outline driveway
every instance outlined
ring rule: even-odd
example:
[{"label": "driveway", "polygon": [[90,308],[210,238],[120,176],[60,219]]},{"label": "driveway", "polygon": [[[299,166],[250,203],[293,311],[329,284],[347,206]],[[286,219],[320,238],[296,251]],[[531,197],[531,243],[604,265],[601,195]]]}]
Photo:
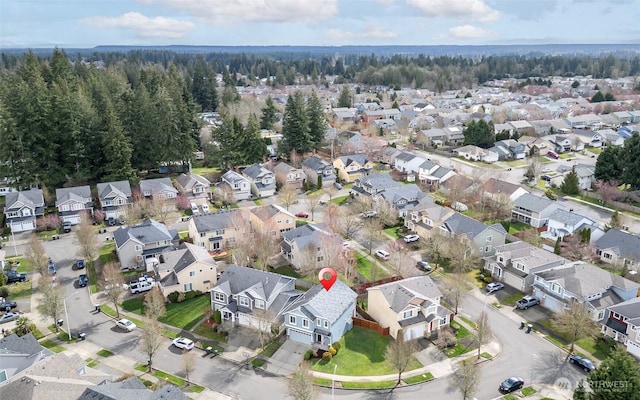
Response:
[{"label": "driveway", "polygon": [[276,375],[286,376],[295,373],[298,369],[299,364],[301,363],[307,350],[311,347],[291,340],[286,340],[285,342],[268,361],[265,367],[266,371]]}]

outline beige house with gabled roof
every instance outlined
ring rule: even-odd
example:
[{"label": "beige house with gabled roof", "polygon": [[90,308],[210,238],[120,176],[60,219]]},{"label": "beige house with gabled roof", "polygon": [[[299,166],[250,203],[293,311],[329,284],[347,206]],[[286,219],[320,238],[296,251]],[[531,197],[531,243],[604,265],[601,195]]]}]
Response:
[{"label": "beige house with gabled roof", "polygon": [[273,235],[280,240],[282,232],[293,230],[296,226],[296,217],[291,213],[279,206],[271,204],[265,206],[253,208],[249,215],[251,226],[254,231],[263,231],[268,230],[272,236]]}]

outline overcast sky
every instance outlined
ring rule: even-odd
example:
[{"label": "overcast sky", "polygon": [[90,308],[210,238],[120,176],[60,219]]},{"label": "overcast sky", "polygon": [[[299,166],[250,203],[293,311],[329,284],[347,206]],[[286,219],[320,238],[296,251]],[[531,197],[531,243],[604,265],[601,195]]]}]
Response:
[{"label": "overcast sky", "polygon": [[312,45],[445,45],[599,43],[640,43],[640,0],[57,0],[0,0],[0,47],[91,47],[99,45]]}]

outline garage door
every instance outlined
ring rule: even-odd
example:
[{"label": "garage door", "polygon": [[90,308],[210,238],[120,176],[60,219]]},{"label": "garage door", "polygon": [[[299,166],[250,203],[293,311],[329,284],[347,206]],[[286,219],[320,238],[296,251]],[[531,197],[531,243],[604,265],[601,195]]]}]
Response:
[{"label": "garage door", "polygon": [[406,329],[404,333],[404,339],[407,340],[411,340],[420,338],[424,337],[424,326],[420,325],[421,326],[418,326]]},{"label": "garage door", "polygon": [[18,232],[29,231],[35,229],[35,221],[22,221],[18,222],[15,222],[11,224],[10,225],[11,230],[14,232]]},{"label": "garage door", "polygon": [[629,353],[638,358],[640,358],[640,344],[637,343],[631,340],[627,340],[627,349]]}]

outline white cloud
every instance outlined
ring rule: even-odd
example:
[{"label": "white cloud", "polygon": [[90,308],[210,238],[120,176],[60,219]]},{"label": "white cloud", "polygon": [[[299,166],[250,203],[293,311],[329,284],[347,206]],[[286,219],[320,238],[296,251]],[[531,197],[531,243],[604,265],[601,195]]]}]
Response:
[{"label": "white cloud", "polygon": [[166,5],[174,9],[188,12],[192,16],[200,18],[211,23],[225,25],[244,22],[307,22],[330,18],[338,13],[337,0],[315,0],[311,2],[307,0],[136,0],[145,4],[158,3]]},{"label": "white cloud", "polygon": [[395,1],[396,0],[374,0],[379,4],[385,6],[393,5]]},{"label": "white cloud", "polygon": [[192,22],[162,17],[156,17],[150,18],[136,12],[129,12],[122,15],[115,17],[96,16],[83,19],[80,22],[84,24],[102,28],[121,28],[130,29],[136,32],[137,36],[143,38],[161,37],[172,38],[180,38],[186,36],[187,33],[196,27]]},{"label": "white cloud", "polygon": [[425,16],[432,17],[440,17],[480,21],[485,22],[491,22],[497,20],[500,15],[498,11],[491,8],[481,0],[406,0],[407,4],[420,10]]},{"label": "white cloud", "polygon": [[466,39],[483,38],[495,36],[495,33],[470,25],[463,25],[459,26],[456,26],[449,29],[449,37],[460,39]]},{"label": "white cloud", "polygon": [[332,41],[341,42],[347,42],[356,39],[387,39],[394,38],[398,35],[391,31],[386,30],[375,24],[370,23],[365,26],[364,31],[358,32],[348,31],[337,29],[330,29],[327,34]]}]

